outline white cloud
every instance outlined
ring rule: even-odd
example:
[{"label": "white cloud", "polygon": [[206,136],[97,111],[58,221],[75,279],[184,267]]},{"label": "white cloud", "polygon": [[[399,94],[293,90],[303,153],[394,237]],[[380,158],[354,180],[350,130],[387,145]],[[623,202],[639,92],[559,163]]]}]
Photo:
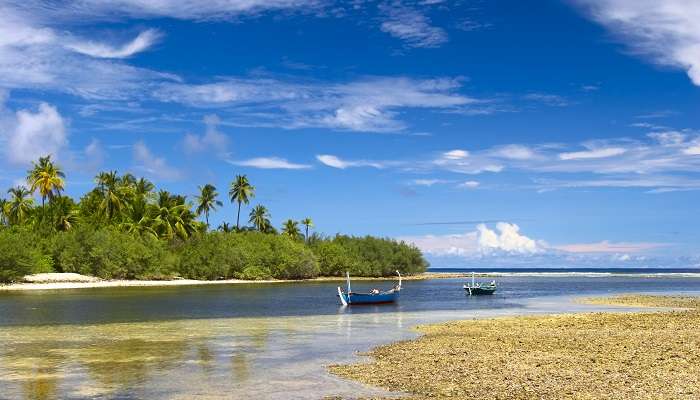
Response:
[{"label": "white cloud", "polygon": [[607,28],[635,52],[649,58],[654,62],[679,68],[685,70],[695,85],[700,85],[700,26],[697,22],[700,18],[700,2],[683,0],[573,0],[582,6],[590,17]]},{"label": "white cloud", "polygon": [[448,160],[460,160],[469,157],[469,151],[457,149],[455,150],[448,151],[442,154],[443,158],[444,158]]},{"label": "white cloud", "polygon": [[400,239],[415,245],[425,253],[436,256],[447,256],[478,257],[499,254],[513,254],[526,255],[540,253],[545,250],[545,244],[532,239],[520,233],[520,228],[515,224],[504,222],[498,222],[494,231],[484,224],[479,224],[475,231],[468,232],[461,234],[402,237]]},{"label": "white cloud", "polygon": [[136,164],[135,168],[142,171],[155,178],[167,180],[177,180],[182,177],[182,173],[177,168],[170,166],[164,158],[155,156],[143,141],[139,141],[133,144],[133,157]]},{"label": "white cloud", "polygon": [[568,252],[575,253],[639,253],[667,246],[669,245],[664,243],[644,242],[638,242],[634,243],[630,242],[618,242],[600,241],[602,242],[588,243],[581,243],[552,246],[552,248]]},{"label": "white cloud", "polygon": [[411,181],[410,180],[410,184],[417,186],[426,186],[428,187],[433,186],[437,184],[442,184],[451,182],[449,180],[437,179],[415,179]]},{"label": "white cloud", "polygon": [[593,159],[604,158],[617,156],[625,153],[627,149],[619,147],[611,147],[607,148],[598,148],[584,151],[568,152],[559,154],[559,158],[562,160],[570,160]]},{"label": "white cloud", "polygon": [[443,29],[432,25],[430,19],[423,13],[417,9],[398,3],[380,5],[380,10],[385,14],[386,19],[381,25],[381,30],[396,38],[403,40],[408,47],[412,47],[431,48],[438,47],[448,41],[448,35]]},{"label": "white cloud", "polygon": [[687,148],[683,150],[683,153],[687,155],[700,155],[700,143],[699,145],[695,145]]},{"label": "white cloud", "polygon": [[441,78],[420,80],[404,77],[364,77],[351,82],[341,83],[308,82],[265,78],[227,78],[218,82],[199,85],[176,83],[164,83],[153,93],[157,100],[199,107],[213,107],[229,109],[236,112],[238,121],[251,126],[274,126],[292,129],[308,127],[377,132],[395,132],[405,128],[404,123],[398,119],[398,110],[414,108],[433,109],[447,109],[474,103],[479,101],[455,92],[461,87],[460,79]]},{"label": "white cloud", "polygon": [[658,175],[648,175],[636,175],[617,177],[590,179],[574,179],[570,180],[552,179],[536,179],[535,181],[541,189],[574,188],[635,188],[648,189],[653,193],[661,193],[682,190],[700,190],[700,179],[682,176]]},{"label": "white cloud", "polygon": [[[82,53],[100,55],[97,49],[101,48],[102,56],[120,56],[136,50],[145,43],[144,39],[152,38],[154,30],[141,37],[131,48],[115,49],[110,55],[109,46],[95,43],[88,44],[79,41],[68,32],[51,28],[52,20],[42,21],[42,12],[49,8],[37,4],[36,12],[23,13],[24,8],[15,9],[0,5],[0,87],[8,88],[50,90],[92,99],[110,99],[121,100],[141,96],[150,90],[152,86],[162,81],[176,79],[173,75],[130,66],[121,62],[100,59]],[[80,53],[76,49],[85,51]]]},{"label": "white cloud", "polygon": [[[681,132],[675,131],[661,131],[659,132],[653,132],[648,134],[649,137],[658,141],[661,145],[668,146],[678,145],[683,143],[686,139],[687,135]],[[649,128],[654,129],[654,125]]]},{"label": "white cloud", "polygon": [[468,174],[480,174],[486,172],[491,172],[496,173],[502,171],[504,167],[495,160],[485,157],[474,157],[466,150],[457,149],[442,153],[428,164],[434,166],[453,172]]},{"label": "white cloud", "polygon": [[472,189],[476,188],[480,186],[480,182],[471,180],[473,181],[466,181],[461,183],[457,185],[458,188],[471,189]]},{"label": "white cloud", "polygon": [[[139,19],[156,18],[171,18],[187,20],[231,20],[244,15],[255,15],[266,11],[283,10],[296,10],[306,12],[322,8],[324,2],[320,0],[214,0],[203,2],[198,2],[175,0],[113,0],[109,1],[93,0],[84,1],[61,4],[61,7],[54,7],[46,10],[46,18],[50,18],[73,21],[82,19],[103,20],[113,20],[122,17],[130,17]],[[46,9],[42,0],[27,0],[25,3]]]},{"label": "white cloud", "polygon": [[223,157],[228,154],[229,139],[226,135],[219,131],[218,127],[221,121],[217,115],[206,115],[203,120],[205,127],[205,133],[200,135],[192,133],[186,134],[183,140],[183,148],[186,153],[191,154],[209,151]]},{"label": "white cloud", "polygon": [[515,160],[528,160],[533,158],[536,156],[534,151],[528,147],[521,145],[512,144],[508,145],[502,146],[493,150],[492,154],[497,157]]},{"label": "white cloud", "polygon": [[458,234],[411,236],[398,238],[403,241],[416,245],[434,264],[443,265],[451,262],[455,265],[464,266],[465,262],[490,267],[515,267],[519,266],[542,267],[572,267],[577,266],[600,267],[617,265],[621,262],[649,264],[647,254],[670,245],[666,243],[642,242],[613,242],[603,241],[592,243],[577,243],[553,246],[542,240],[537,240],[522,233],[515,223],[499,222],[493,230],[484,224],[478,224],[475,230]]},{"label": "white cloud", "polygon": [[334,155],[317,155],[316,159],[323,164],[330,167],[340,169],[344,169],[354,167],[370,167],[380,169],[386,166],[382,163],[373,161],[361,160],[343,160],[338,157]]},{"label": "white cloud", "polygon": [[151,47],[161,38],[162,34],[157,29],[149,29],[140,33],[131,41],[122,45],[117,47],[102,43],[93,41],[77,40],[71,40],[64,46],[78,53],[87,55],[92,57],[103,58],[126,58],[143,51]]},{"label": "white cloud", "polygon": [[534,240],[521,234],[518,225],[510,223],[500,222],[496,225],[497,232],[488,228],[484,223],[477,226],[479,248],[484,252],[490,252],[497,250],[513,253],[536,253],[542,251],[541,246]]},{"label": "white cloud", "polygon": [[273,157],[259,157],[247,160],[237,161],[232,161],[229,163],[236,165],[264,169],[293,169],[291,170],[307,169],[311,168],[311,165],[292,163],[283,158]]},{"label": "white cloud", "polygon": [[[54,106],[41,102],[36,111],[25,109],[17,111],[14,115],[3,118],[0,135],[5,137],[5,155],[10,162],[20,164],[28,163],[37,159],[42,156],[51,155],[55,157],[68,144],[68,134],[65,121]],[[2,107],[0,103],[0,113]]]}]

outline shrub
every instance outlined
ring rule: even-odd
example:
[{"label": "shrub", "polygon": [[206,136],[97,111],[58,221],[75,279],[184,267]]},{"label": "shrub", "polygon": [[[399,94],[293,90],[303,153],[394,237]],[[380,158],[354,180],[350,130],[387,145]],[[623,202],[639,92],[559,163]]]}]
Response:
[{"label": "shrub", "polygon": [[5,282],[7,283],[20,281],[23,276],[30,274],[53,271],[51,258],[45,255],[36,247],[39,240],[32,232],[20,230],[0,229],[0,282]]},{"label": "shrub", "polygon": [[56,262],[56,269],[62,272],[71,272],[99,277],[105,279],[162,279],[172,276],[174,269],[174,259],[168,252],[164,243],[147,237],[141,237],[111,229],[92,230],[88,228],[82,228],[64,232],[56,233],[51,251]]}]

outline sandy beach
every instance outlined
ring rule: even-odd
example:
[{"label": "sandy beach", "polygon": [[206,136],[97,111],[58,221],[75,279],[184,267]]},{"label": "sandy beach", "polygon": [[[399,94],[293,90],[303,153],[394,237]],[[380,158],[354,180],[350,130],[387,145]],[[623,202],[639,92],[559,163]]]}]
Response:
[{"label": "sandy beach", "polygon": [[517,317],[463,321],[417,327],[423,337],[376,348],[369,353],[373,361],[364,364],[333,366],[330,370],[339,376],[393,391],[410,393],[410,399],[463,399],[477,396],[502,399],[696,399],[700,397],[700,298],[641,296],[623,296],[612,298],[587,300],[592,303],[651,307],[672,307],[673,311],[626,313],[596,313]]},{"label": "sandy beach", "polygon": [[[50,273],[52,274],[42,274],[41,278],[25,277],[25,282],[0,285],[0,292],[5,291],[57,290],[62,289],[77,289],[123,287],[142,287],[208,285],[249,284],[258,284],[307,282],[320,281],[324,282],[331,281],[345,282],[343,277],[322,277],[306,280],[242,280],[238,279],[216,280],[209,281],[203,280],[180,279],[166,280],[101,280],[97,278],[75,274]],[[466,277],[466,274],[458,273],[426,273],[402,277],[408,281],[415,280],[461,278]],[[382,281],[395,279],[395,277],[352,277],[352,281]]]}]

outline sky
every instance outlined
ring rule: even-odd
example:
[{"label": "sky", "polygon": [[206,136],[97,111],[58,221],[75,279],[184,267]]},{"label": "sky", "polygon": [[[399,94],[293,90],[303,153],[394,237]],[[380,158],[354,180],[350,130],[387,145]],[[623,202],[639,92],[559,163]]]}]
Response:
[{"label": "sky", "polygon": [[235,221],[235,208],[226,197],[233,176],[246,173],[257,194],[242,216],[258,203],[267,206],[277,227],[284,219],[312,217],[319,233],[388,236],[416,244],[435,267],[699,267],[700,109],[700,3],[681,0],[641,0],[443,1],[219,0],[205,1],[149,0],[81,1],[0,0],[0,189],[22,184],[31,161],[50,153],[67,173],[67,194],[77,198],[94,187],[94,176],[105,169],[147,177],[161,188],[195,197],[200,185],[214,183],[226,204],[210,217],[212,225]]}]

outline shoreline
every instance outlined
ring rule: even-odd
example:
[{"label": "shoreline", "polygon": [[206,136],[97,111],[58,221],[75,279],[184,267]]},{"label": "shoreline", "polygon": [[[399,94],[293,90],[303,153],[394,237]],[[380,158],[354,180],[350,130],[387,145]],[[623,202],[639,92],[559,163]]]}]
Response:
[{"label": "shoreline", "polygon": [[[34,291],[43,290],[86,289],[125,287],[164,287],[187,286],[214,285],[255,284],[275,284],[317,282],[345,282],[345,277],[320,277],[309,279],[271,280],[245,280],[235,279],[206,281],[202,280],[181,279],[163,280],[95,280],[94,279],[90,281],[64,281],[42,282],[29,282],[6,284],[0,284],[0,292]],[[401,277],[405,281],[413,281],[435,279],[466,278],[467,274],[459,273],[435,273],[427,272],[420,274]],[[397,277],[350,277],[354,281],[392,281]]]},{"label": "shoreline", "polygon": [[493,398],[524,399],[613,399],[646,398],[652,392],[657,399],[695,399],[700,397],[700,335],[695,328],[700,324],[700,297],[668,295],[619,295],[610,297],[580,298],[578,304],[635,307],[636,311],[618,313],[610,311],[516,316],[452,321],[415,327],[417,338],[379,346],[363,354],[369,361],[353,364],[330,365],[328,371],[339,377],[396,393],[405,393],[407,399],[463,399],[482,392]]}]

